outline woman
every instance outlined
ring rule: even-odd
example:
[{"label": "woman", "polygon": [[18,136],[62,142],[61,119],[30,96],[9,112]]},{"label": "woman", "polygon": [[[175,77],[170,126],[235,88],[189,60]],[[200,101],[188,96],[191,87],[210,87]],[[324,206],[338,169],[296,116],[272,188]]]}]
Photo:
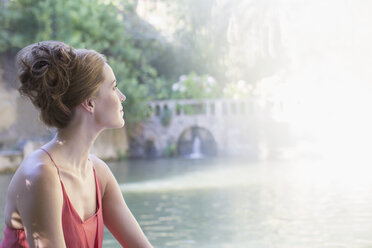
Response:
[{"label": "woman", "polygon": [[89,152],[99,133],[108,128],[121,128],[124,124],[122,103],[126,98],[116,86],[116,79],[104,56],[92,50],[74,49],[61,42],[47,41],[30,45],[22,49],[17,55],[18,74],[21,85],[19,90],[21,94],[29,97],[33,103],[40,111],[40,118],[48,126],[57,127],[57,133],[53,139],[26,157],[13,177],[8,189],[4,217],[6,226],[0,248],[22,247],[85,248],[102,247],[103,223],[123,247],[152,247],[125,203],[117,182],[107,165],[97,157]]}]

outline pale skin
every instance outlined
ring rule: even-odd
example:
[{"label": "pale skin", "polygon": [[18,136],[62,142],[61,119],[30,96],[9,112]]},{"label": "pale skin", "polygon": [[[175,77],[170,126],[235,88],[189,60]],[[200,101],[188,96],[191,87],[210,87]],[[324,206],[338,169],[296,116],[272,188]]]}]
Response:
[{"label": "pale skin", "polygon": [[[124,125],[123,112],[121,104],[126,98],[116,86],[115,76],[110,66],[106,64],[103,71],[104,75],[104,80],[99,87],[98,94],[84,101],[76,107],[73,118],[66,128],[60,129],[52,140],[43,146],[52,156],[59,168],[62,180],[72,205],[83,221],[95,214],[97,206],[96,199],[96,190],[92,165],[95,169],[101,188],[103,217],[105,225],[122,246],[128,248],[148,248],[152,247],[125,202],[117,182],[106,163],[90,153],[90,149],[100,132],[109,128],[119,128]],[[50,247],[57,248],[64,248],[65,246],[61,219],[63,198],[62,190],[57,171],[47,154],[39,149],[27,156],[15,174],[8,188],[7,200],[4,217],[6,225],[11,228],[18,229],[24,228],[29,246],[44,248]]]}]

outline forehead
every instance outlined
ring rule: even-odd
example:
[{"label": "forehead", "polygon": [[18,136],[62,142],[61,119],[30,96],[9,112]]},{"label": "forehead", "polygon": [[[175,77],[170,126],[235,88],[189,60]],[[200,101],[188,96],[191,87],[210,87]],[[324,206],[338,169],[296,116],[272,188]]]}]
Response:
[{"label": "forehead", "polygon": [[113,84],[111,83],[115,80],[115,76],[113,72],[111,67],[106,63],[105,64],[103,70],[103,77],[104,79],[103,84]]}]

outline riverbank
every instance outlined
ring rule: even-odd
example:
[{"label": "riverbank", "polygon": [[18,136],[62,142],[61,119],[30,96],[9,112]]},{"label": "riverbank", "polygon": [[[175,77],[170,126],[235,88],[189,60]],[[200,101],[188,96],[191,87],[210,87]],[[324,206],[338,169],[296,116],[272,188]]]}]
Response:
[{"label": "riverbank", "polygon": [[[91,152],[106,162],[119,160],[127,156],[129,145],[125,127],[118,129],[112,129],[106,130],[99,135],[92,148]],[[13,147],[0,149],[0,174],[7,173],[11,173],[15,171],[19,166],[27,155],[43,146],[51,138],[50,136],[46,138],[29,139],[22,142],[18,142],[17,145],[13,145]],[[0,141],[1,144],[1,138]]]},{"label": "riverbank", "polygon": [[23,159],[24,155],[23,156],[23,151],[15,150],[3,150],[1,151],[0,152],[0,174],[11,173],[13,173],[19,166]]}]

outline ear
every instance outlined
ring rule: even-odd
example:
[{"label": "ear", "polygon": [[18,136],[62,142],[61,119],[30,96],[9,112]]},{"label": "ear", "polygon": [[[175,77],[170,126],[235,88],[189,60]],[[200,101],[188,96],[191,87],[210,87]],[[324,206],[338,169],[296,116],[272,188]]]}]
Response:
[{"label": "ear", "polygon": [[88,98],[82,102],[81,105],[83,108],[91,114],[95,113],[94,112],[94,108],[95,104],[93,99],[92,98]]}]

